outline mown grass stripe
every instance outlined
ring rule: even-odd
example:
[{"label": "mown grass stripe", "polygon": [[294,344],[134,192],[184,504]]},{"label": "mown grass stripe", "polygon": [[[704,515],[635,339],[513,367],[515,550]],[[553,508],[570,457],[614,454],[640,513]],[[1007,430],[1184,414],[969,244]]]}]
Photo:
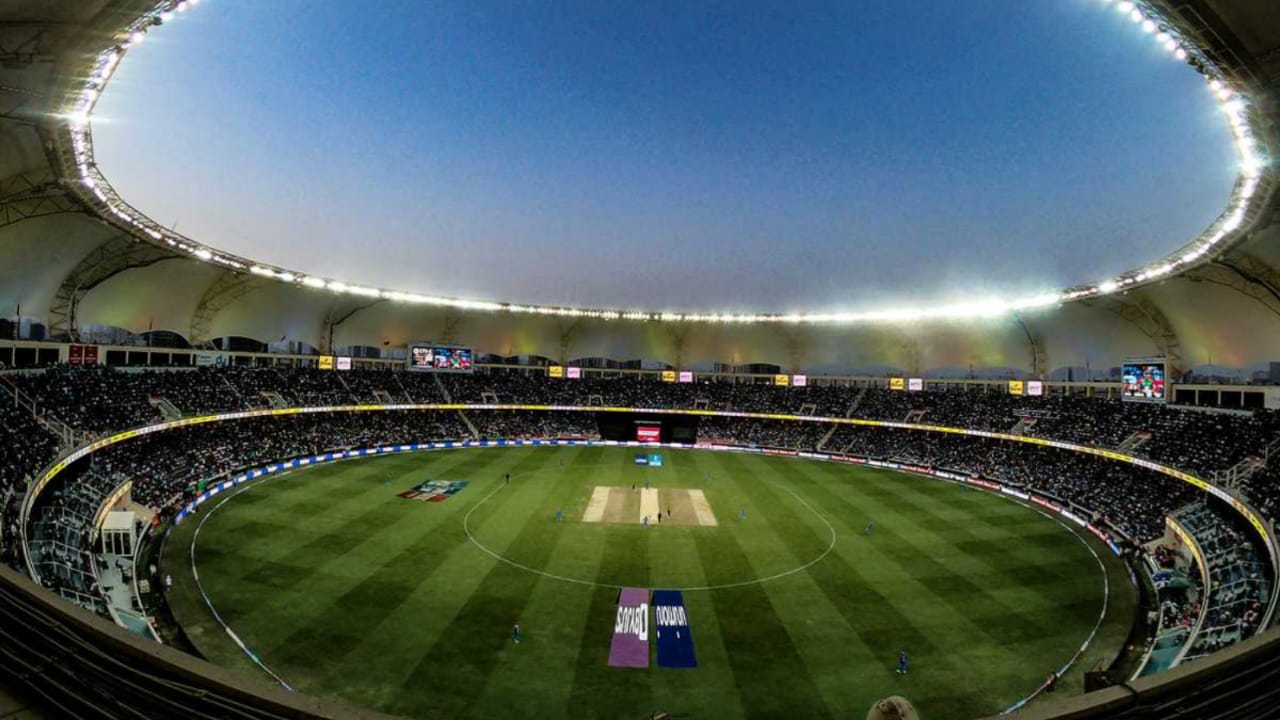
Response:
[{"label": "mown grass stripe", "polygon": [[[728,652],[728,662],[735,679],[745,716],[749,718],[768,718],[791,717],[824,718],[832,716],[784,624],[762,586],[754,585],[708,592],[715,610],[719,631]],[[698,553],[709,582],[715,583],[724,577],[741,577],[753,572],[749,560],[732,533],[700,533],[695,536]]]},{"label": "mown grass stripe", "polygon": [[[455,677],[467,679],[454,685],[450,692],[408,703],[402,701],[391,705],[395,712],[434,713],[444,717],[469,716],[474,700],[480,696],[503,651],[512,644],[511,629],[520,617],[540,579],[538,575],[495,562],[456,614],[405,678],[404,684],[417,687],[430,687],[442,677]],[[534,569],[545,567],[555,550],[561,535],[560,528],[549,522],[545,514],[527,517],[509,548],[522,550],[521,562]],[[545,459],[544,467],[559,456],[558,452],[533,455]],[[568,483],[559,488],[552,488],[550,494],[568,497]],[[522,487],[528,492],[535,492],[534,483],[526,482]],[[510,620],[498,624],[503,617]],[[514,478],[512,488],[518,487]]]},{"label": "mown grass stripe", "polygon": [[[323,674],[340,665],[346,654],[362,641],[369,628],[364,624],[351,622],[351,618],[362,616],[370,607],[378,607],[389,613],[411,596],[415,590],[449,555],[450,550],[465,544],[466,539],[457,522],[440,522],[427,526],[395,554],[381,556],[381,562],[368,566],[363,577],[349,579],[341,592],[320,595],[330,599],[317,607],[302,596],[312,595],[306,581],[300,581],[290,597],[290,614],[302,616],[304,622],[294,624],[291,631],[283,632],[281,627],[263,627],[259,632],[271,633],[274,641],[261,643],[260,652],[284,671],[292,667],[306,667]],[[478,471],[491,466],[493,458],[477,458],[470,466]],[[312,570],[339,561],[340,557],[312,564]],[[277,612],[262,615],[264,620],[281,618]],[[393,497],[385,502],[408,502]],[[424,510],[437,508],[412,508]]]}]

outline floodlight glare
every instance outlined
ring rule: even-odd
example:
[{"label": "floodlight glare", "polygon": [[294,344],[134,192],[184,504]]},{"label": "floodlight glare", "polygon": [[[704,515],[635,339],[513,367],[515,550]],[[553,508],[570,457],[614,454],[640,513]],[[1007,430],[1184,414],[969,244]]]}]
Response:
[{"label": "floodlight glare", "polygon": [[[1247,113],[1246,98],[1236,97],[1237,91],[1221,80],[1220,67],[1209,59],[1196,60],[1196,69],[1210,78],[1208,86],[1222,106],[1240,158],[1239,181],[1228,207],[1214,224],[1181,250],[1181,256],[1095,284],[1084,284],[1059,292],[1012,299],[988,299],[980,301],[867,312],[765,314],[664,312],[545,306],[422,295],[343,283],[242,261],[234,256],[222,255],[171,232],[159,233],[158,225],[120,199],[96,170],[88,121],[98,97],[125,49],[142,42],[148,29],[197,4],[198,0],[166,0],[154,4],[152,12],[136,18],[126,40],[117,35],[112,46],[100,50],[82,82],[67,93],[60,117],[66,122],[71,149],[65,150],[84,185],[101,204],[102,218],[113,216],[125,231],[147,236],[201,260],[285,282],[341,293],[470,310],[566,317],[588,317],[609,320],[746,323],[840,323],[986,317],[1026,309],[1044,307],[1116,291],[1160,278],[1205,257],[1217,243],[1236,237],[1252,208],[1249,202],[1259,188],[1268,161],[1253,136],[1254,119]],[[1191,54],[1175,33],[1158,26],[1159,11],[1149,18],[1134,0],[1119,0],[1114,6],[1154,38],[1179,61],[1187,61]],[[1116,0],[1100,0],[1105,5]]]}]

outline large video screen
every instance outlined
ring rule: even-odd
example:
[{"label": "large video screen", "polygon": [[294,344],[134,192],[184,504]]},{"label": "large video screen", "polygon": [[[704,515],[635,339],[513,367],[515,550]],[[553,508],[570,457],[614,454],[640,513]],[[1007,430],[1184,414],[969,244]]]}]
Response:
[{"label": "large video screen", "polygon": [[1123,362],[1121,375],[1122,389],[1122,399],[1126,401],[1151,402],[1167,402],[1166,379],[1166,365],[1164,359],[1130,359]]},{"label": "large video screen", "polygon": [[471,372],[473,368],[473,355],[471,349],[462,347],[420,344],[409,345],[408,354],[408,370],[415,371],[444,372]]}]

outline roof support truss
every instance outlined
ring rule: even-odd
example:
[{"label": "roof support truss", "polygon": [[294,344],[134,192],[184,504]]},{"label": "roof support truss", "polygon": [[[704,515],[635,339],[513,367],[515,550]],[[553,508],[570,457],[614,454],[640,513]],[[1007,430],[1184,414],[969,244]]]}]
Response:
[{"label": "roof support truss", "polygon": [[20,222],[37,217],[62,213],[79,212],[81,207],[68,197],[65,191],[54,177],[52,172],[47,169],[35,172],[19,174],[0,181],[0,230]]},{"label": "roof support truss", "polygon": [[220,311],[246,295],[262,286],[264,279],[245,273],[226,272],[218,277],[206,290],[199,301],[193,314],[188,338],[193,348],[205,346],[211,339],[209,335],[213,320]]},{"label": "roof support truss", "polygon": [[119,274],[129,270],[148,266],[177,256],[159,247],[138,241],[126,235],[119,235],[106,241],[88,253],[66,276],[56,292],[49,311],[50,333],[53,338],[64,338],[74,342],[79,340],[77,313],[80,301],[94,288]]},{"label": "roof support truss", "polygon": [[1244,253],[1234,253],[1186,273],[1187,279],[1196,282],[1206,282],[1225,286],[1256,302],[1271,313],[1280,316],[1280,273],[1266,263],[1254,256]]},{"label": "roof support truss", "polygon": [[1168,376],[1177,378],[1184,371],[1181,343],[1176,332],[1166,316],[1146,295],[1141,289],[1135,289],[1124,295],[1113,295],[1102,301],[1103,306],[1134,326],[1151,340],[1166,359],[1168,366]]}]

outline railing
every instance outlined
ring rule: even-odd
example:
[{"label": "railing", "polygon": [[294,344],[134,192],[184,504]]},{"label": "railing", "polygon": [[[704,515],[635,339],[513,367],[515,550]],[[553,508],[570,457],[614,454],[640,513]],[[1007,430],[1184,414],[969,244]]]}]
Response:
[{"label": "railing", "polygon": [[1203,552],[1193,533],[1186,528],[1178,520],[1171,516],[1166,518],[1166,522],[1171,530],[1188,549],[1199,572],[1201,580],[1200,605],[1200,611],[1192,628],[1180,651],[1173,661],[1171,667],[1176,667],[1182,663],[1190,649],[1194,644],[1205,621],[1209,609],[1211,588],[1209,568]]}]

